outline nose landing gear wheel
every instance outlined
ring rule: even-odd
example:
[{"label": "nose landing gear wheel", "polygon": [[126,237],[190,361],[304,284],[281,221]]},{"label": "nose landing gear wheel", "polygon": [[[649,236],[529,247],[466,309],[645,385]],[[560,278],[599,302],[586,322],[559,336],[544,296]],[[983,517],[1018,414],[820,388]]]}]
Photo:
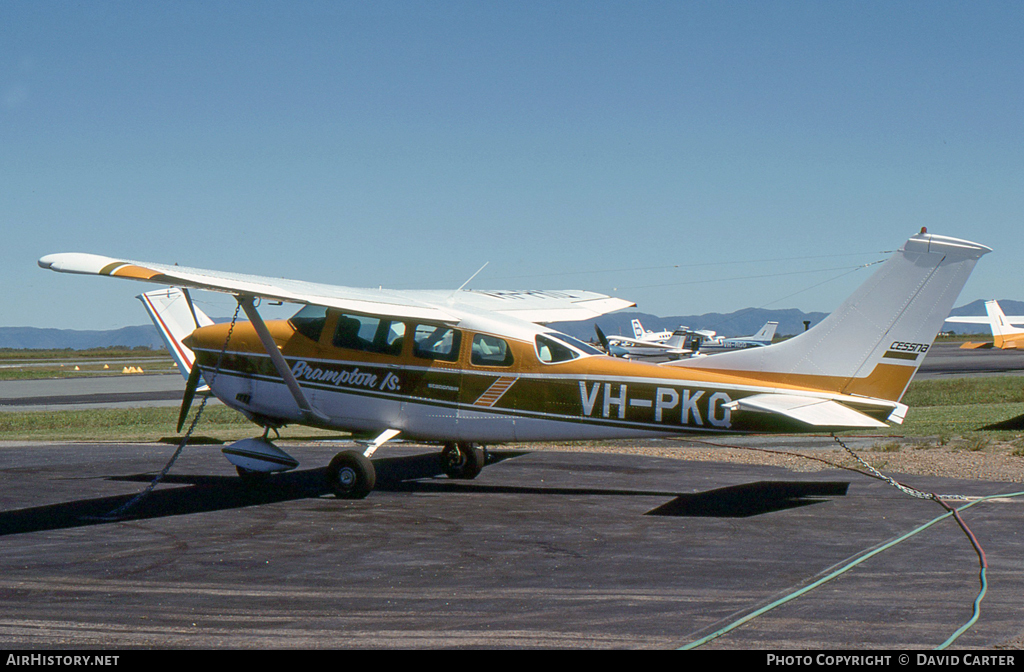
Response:
[{"label": "nose landing gear wheel", "polygon": [[336,455],[332,460],[327,468],[326,476],[327,486],[337,498],[354,499],[365,498],[374,488],[376,479],[375,470],[370,460],[361,453],[356,451],[346,451]]},{"label": "nose landing gear wheel", "polygon": [[474,479],[484,467],[485,457],[484,449],[479,445],[461,442],[457,443],[450,442],[445,444],[441,454],[442,467],[447,476],[456,479]]}]

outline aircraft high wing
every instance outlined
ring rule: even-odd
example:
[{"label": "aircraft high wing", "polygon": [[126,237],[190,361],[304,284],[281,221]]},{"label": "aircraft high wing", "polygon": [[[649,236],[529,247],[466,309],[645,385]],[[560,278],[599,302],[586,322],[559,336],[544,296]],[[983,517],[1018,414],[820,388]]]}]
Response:
[{"label": "aircraft high wing", "polygon": [[41,267],[60,272],[117,277],[159,284],[229,293],[236,295],[301,304],[309,304],[399,318],[426,319],[450,323],[459,321],[459,311],[479,310],[538,323],[583,320],[635,305],[631,302],[591,292],[572,290],[547,291],[405,290],[367,289],[190,268],[173,265],[123,260],[91,254],[71,253],[49,255],[38,260]]},{"label": "aircraft high wing", "polygon": [[[51,254],[38,261],[41,267],[62,272],[98,275],[234,294],[250,322],[199,326],[185,310],[157,309],[156,318],[185,323],[168,334],[192,332],[179,342],[196,355],[182,408],[184,412],[201,375],[218,399],[266,429],[297,423],[374,436],[364,451],[340,452],[327,468],[327,485],[340,497],[364,497],[374,488],[375,472],[369,456],[394,437],[442,443],[441,460],[450,477],[472,478],[486,461],[483,445],[511,442],[661,437],[694,432],[782,432],[881,428],[902,420],[908,408],[899,401],[976,263],[990,248],[922,231],[912,237],[828,318],[792,339],[773,345],[657,364],[611,357],[542,323],[586,318],[634,305],[628,301],[586,291],[485,291],[371,290],[219,272],[80,254]],[[222,450],[242,475],[294,468],[299,462],[267,440],[265,436],[234,443]],[[259,298],[292,302],[302,307],[290,320],[263,321],[254,302]]]}]

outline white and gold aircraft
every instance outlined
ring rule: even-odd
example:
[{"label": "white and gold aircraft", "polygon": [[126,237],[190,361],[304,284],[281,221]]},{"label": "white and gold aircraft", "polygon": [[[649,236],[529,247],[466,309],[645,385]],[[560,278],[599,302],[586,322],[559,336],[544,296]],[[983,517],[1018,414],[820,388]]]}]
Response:
[{"label": "white and gold aircraft", "polygon": [[[483,444],[553,440],[663,437],[695,432],[759,432],[828,431],[887,427],[887,422],[901,423],[908,408],[899,402],[974,266],[991,249],[971,242],[930,234],[921,229],[825,320],[806,332],[781,343],[707,357],[654,364],[614,358],[543,325],[548,322],[584,319],[633,305],[628,301],[583,291],[397,291],[362,289],[202,270],[74,253],[43,256],[39,266],[61,272],[99,275],[234,294],[250,322],[199,326],[183,342],[197,358],[187,386],[184,411],[201,374],[217,398],[267,429],[295,422],[377,437],[364,450],[337,454],[327,470],[328,485],[339,497],[363,497],[373,489],[376,474],[369,455],[393,437],[443,443],[442,458],[450,477],[474,477],[484,464]],[[268,441],[265,435],[224,447],[225,456],[243,473],[277,471],[295,467],[298,461]],[[256,298],[303,305],[290,320],[264,322],[255,306]]]},{"label": "white and gold aircraft", "polygon": [[1024,316],[1006,317],[997,300],[990,300],[985,303],[987,316],[957,316],[947,317],[946,322],[965,324],[984,324],[989,326],[992,332],[993,342],[965,342],[959,347],[963,349],[988,349],[994,347],[1000,349],[1019,349],[1024,348],[1024,329],[1013,325],[1024,323]]}]

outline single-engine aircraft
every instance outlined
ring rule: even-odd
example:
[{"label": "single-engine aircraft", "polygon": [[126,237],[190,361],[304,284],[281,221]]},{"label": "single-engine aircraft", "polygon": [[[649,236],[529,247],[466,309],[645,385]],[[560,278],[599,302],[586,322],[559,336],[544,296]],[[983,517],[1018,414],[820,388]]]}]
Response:
[{"label": "single-engine aircraft", "polygon": [[1013,325],[1024,323],[1024,316],[1006,316],[996,300],[990,300],[985,303],[987,316],[955,316],[947,317],[946,322],[966,324],[984,324],[989,326],[992,332],[993,342],[966,342],[959,346],[963,349],[986,349],[995,347],[1001,349],[1015,349],[1024,348],[1024,329]]},{"label": "single-engine aircraft", "polygon": [[[326,471],[329,486],[338,497],[361,498],[373,489],[376,474],[369,456],[394,436],[443,444],[442,461],[449,476],[472,478],[484,465],[483,445],[509,442],[661,437],[691,433],[829,431],[887,427],[887,422],[901,423],[908,409],[900,400],[979,258],[991,250],[977,243],[921,232],[912,237],[823,322],[793,338],[770,346],[657,364],[610,357],[582,342],[546,327],[544,323],[588,318],[633,305],[628,301],[583,291],[450,291],[361,289],[195,269],[76,253],[47,255],[39,266],[61,272],[100,275],[233,294],[250,322],[196,326],[182,343],[196,355],[183,402],[183,413],[202,377],[218,399],[266,429],[263,438],[247,439],[222,449],[241,474],[293,469],[299,462],[266,439],[270,428],[296,423],[374,436],[364,451],[339,452]],[[256,298],[303,305],[290,320],[264,322],[256,306]]]}]

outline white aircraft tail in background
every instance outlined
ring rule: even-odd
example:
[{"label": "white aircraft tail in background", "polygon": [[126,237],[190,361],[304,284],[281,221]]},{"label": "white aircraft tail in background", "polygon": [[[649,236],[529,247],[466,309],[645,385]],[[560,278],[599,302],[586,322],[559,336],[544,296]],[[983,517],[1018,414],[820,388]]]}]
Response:
[{"label": "white aircraft tail in background", "polygon": [[[742,337],[727,337],[714,336],[714,332],[694,332],[699,336],[703,337],[696,349],[703,354],[710,354],[745,348],[766,346],[771,344],[778,325],[774,320],[765,323],[754,335]],[[704,336],[711,333],[711,337]]]},{"label": "white aircraft tail in background", "polygon": [[778,326],[778,322],[773,321],[769,321],[757,332],[753,335],[739,340],[742,340],[756,342],[766,345],[771,344]]},{"label": "white aircraft tail in background", "polygon": [[945,322],[965,324],[984,324],[990,327],[993,337],[993,342],[966,342],[959,347],[963,349],[977,349],[986,348],[1013,349],[1024,348],[1024,329],[1013,325],[1024,323],[1024,316],[1007,317],[995,299],[985,302],[987,316],[955,316],[947,318]]}]

